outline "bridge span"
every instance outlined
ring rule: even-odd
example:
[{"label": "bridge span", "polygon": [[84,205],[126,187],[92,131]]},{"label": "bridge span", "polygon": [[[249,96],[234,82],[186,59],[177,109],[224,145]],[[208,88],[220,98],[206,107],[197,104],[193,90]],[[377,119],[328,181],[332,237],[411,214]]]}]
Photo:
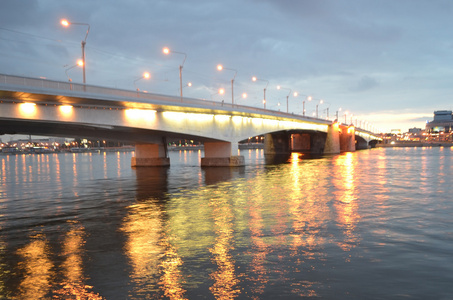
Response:
[{"label": "bridge span", "polygon": [[124,90],[35,78],[15,76],[0,74],[0,134],[27,134],[53,136],[109,139],[123,141],[130,141],[136,144],[135,155],[132,159],[131,166],[164,166],[170,164],[166,147],[170,141],[182,139],[194,139],[204,142],[205,156],[201,161],[201,166],[239,166],[244,164],[244,158],[238,155],[238,143],[251,137],[265,135],[265,157],[271,159],[275,157],[286,156],[294,151],[315,154],[331,154],[368,148],[381,139],[375,133],[347,124],[342,124],[338,122],[246,106],[189,98],[183,98],[137,91]]}]

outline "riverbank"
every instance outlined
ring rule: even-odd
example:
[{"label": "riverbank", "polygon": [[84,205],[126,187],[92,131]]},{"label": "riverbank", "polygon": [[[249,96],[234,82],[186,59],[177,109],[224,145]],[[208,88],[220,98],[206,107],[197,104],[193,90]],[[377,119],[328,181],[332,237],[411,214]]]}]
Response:
[{"label": "riverbank", "polygon": [[449,142],[431,142],[427,143],[423,142],[396,142],[392,144],[376,144],[376,148],[382,147],[381,148],[401,147],[452,147],[453,143]]}]

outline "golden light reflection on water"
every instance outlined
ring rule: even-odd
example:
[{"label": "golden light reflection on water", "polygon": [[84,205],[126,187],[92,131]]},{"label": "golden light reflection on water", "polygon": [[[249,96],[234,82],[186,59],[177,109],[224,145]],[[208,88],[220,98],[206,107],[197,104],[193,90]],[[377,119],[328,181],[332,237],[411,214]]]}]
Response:
[{"label": "golden light reflection on water", "polygon": [[163,230],[162,223],[162,213],[160,208],[153,202],[142,202],[129,207],[129,213],[125,218],[121,230],[127,235],[127,240],[125,246],[125,252],[130,262],[132,268],[130,276],[134,283],[134,288],[132,292],[135,295],[144,297],[144,296],[157,291],[160,259],[165,251],[160,243],[160,238]]},{"label": "golden light reflection on water", "polygon": [[52,268],[53,268],[53,264],[49,256],[49,246],[44,236],[40,235],[32,236],[32,241],[27,245],[17,251],[18,255],[21,257],[21,261],[18,266],[24,273],[24,277],[18,288],[17,299],[42,299],[49,291],[51,284],[51,280],[54,275]]},{"label": "golden light reflection on water", "polygon": [[159,282],[165,295],[170,299],[187,299],[183,294],[187,291],[181,287],[184,282],[185,283],[182,273],[181,268],[183,262],[178,253],[176,249],[172,244],[169,239],[167,235],[163,235],[161,245],[165,250],[164,257],[161,263],[161,272],[162,274]]},{"label": "golden light reflection on water", "polygon": [[269,279],[267,274],[268,272],[264,264],[266,262],[266,258],[269,253],[270,249],[264,240],[262,231],[264,226],[259,203],[262,202],[262,198],[258,197],[252,197],[249,206],[249,212],[250,218],[249,225],[249,229],[251,233],[251,241],[252,251],[251,256],[250,271],[248,274],[248,278],[252,284],[251,290],[254,296],[259,295],[264,293],[264,290]]},{"label": "golden light reflection on water", "polygon": [[231,252],[234,248],[233,238],[234,240],[233,219],[234,218],[229,201],[229,197],[215,197],[210,200],[210,207],[211,205],[214,219],[214,232],[216,237],[214,245],[210,250],[213,256],[212,259],[217,266],[217,270],[210,274],[211,278],[214,280],[214,284],[209,288],[213,295],[218,299],[233,299],[239,295],[240,291],[238,286],[239,282],[235,269],[235,262]]},{"label": "golden light reflection on water", "polygon": [[357,192],[357,184],[358,184],[355,173],[356,173],[356,162],[354,153],[349,152],[343,155],[336,156],[334,160],[334,167],[333,172],[334,176],[333,180],[334,184],[337,189],[335,192],[336,201],[333,203],[336,210],[336,217],[338,225],[342,228],[345,238],[338,242],[341,249],[348,252],[351,248],[355,247],[358,240],[358,235],[356,232],[356,227],[360,217],[358,213]]}]

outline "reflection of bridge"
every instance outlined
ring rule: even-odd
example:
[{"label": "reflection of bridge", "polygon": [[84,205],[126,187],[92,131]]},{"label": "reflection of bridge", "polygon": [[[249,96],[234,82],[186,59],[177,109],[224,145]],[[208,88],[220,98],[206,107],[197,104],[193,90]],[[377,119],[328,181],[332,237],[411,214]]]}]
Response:
[{"label": "reflection of bridge", "polygon": [[4,75],[0,75],[0,134],[32,134],[39,135],[112,139],[136,142],[135,156],[132,160],[132,166],[152,166],[169,164],[166,147],[167,143],[175,139],[196,139],[204,142],[205,157],[201,161],[202,166],[227,166],[242,165],[244,161],[243,157],[238,155],[238,142],[259,135],[265,135],[265,155],[269,157],[279,155],[287,155],[293,151],[300,151],[315,154],[331,154],[367,148],[379,138],[371,132],[348,125],[325,120],[257,108],[196,99],[175,97],[48,80]]}]

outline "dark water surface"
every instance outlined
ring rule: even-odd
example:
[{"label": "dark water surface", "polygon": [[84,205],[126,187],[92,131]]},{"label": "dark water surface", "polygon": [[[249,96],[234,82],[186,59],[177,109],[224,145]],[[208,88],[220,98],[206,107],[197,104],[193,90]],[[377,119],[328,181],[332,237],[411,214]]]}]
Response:
[{"label": "dark water surface", "polygon": [[265,166],[262,150],[243,150],[247,166],[239,168],[199,168],[200,151],[170,152],[170,168],[130,168],[131,153],[69,153],[34,155],[0,155],[0,298],[5,299],[347,299],[453,299],[453,148],[398,148],[394,149],[375,149],[314,159],[294,154],[287,164]]}]

